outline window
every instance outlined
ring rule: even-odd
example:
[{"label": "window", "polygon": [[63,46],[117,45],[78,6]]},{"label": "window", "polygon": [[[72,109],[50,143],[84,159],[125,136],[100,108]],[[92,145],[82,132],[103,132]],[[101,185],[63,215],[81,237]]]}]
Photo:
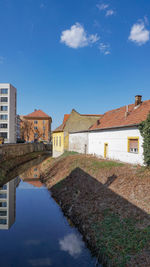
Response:
[{"label": "window", "polygon": [[3,210],[5,211],[1,210],[0,212],[0,216],[7,216],[7,211]]},{"label": "window", "polygon": [[7,88],[4,88],[0,89],[0,94],[8,94],[8,89]]},{"label": "window", "polygon": [[3,120],[7,120],[8,119],[8,115],[0,115],[0,119]]},{"label": "window", "polygon": [[56,138],[56,146],[58,146],[58,135]]},{"label": "window", "polygon": [[7,224],[7,220],[5,219],[0,219],[0,224],[6,225]]},{"label": "window", "polygon": [[0,193],[0,198],[2,199],[3,198],[7,198],[7,194],[5,193]]},{"label": "window", "polygon": [[61,146],[61,136],[59,136],[59,146]]},{"label": "window", "polygon": [[34,137],[37,138],[38,136],[37,132],[36,134],[35,132]]},{"label": "window", "polygon": [[45,138],[45,133],[43,133],[43,138]]},{"label": "window", "polygon": [[33,128],[36,130],[39,128],[36,126]]},{"label": "window", "polygon": [[43,120],[43,125],[45,125],[45,120]]},{"label": "window", "polygon": [[37,171],[37,168],[34,168],[34,171]]},{"label": "window", "polygon": [[0,124],[0,128],[6,128],[7,130],[8,126],[7,124],[6,124]]},{"label": "window", "polygon": [[0,102],[8,102],[8,98],[6,97],[1,97],[0,100]]},{"label": "window", "polygon": [[55,136],[54,138],[54,147],[55,145]]},{"label": "window", "polygon": [[0,111],[7,111],[8,110],[8,106],[0,106]]},{"label": "window", "polygon": [[7,207],[7,202],[0,202],[0,207]]},{"label": "window", "polygon": [[138,153],[139,151],[139,137],[129,137],[128,140],[128,152],[133,153]]},{"label": "window", "polygon": [[3,132],[0,132],[0,137],[2,137],[6,139],[7,139],[7,133]]},{"label": "window", "polygon": [[34,124],[38,124],[38,121],[36,120],[35,119]]},{"label": "window", "polygon": [[7,190],[7,184],[3,185],[1,188],[0,186],[0,190]]}]

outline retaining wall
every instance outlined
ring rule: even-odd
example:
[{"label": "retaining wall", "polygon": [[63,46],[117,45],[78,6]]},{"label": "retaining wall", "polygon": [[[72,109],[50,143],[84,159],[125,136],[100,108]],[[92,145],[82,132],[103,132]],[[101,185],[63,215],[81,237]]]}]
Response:
[{"label": "retaining wall", "polygon": [[51,149],[50,147],[46,147],[43,143],[32,143],[34,144],[29,143],[27,144],[6,144],[0,145],[0,160],[4,160],[15,157],[23,155],[34,152],[47,151],[51,151]]}]

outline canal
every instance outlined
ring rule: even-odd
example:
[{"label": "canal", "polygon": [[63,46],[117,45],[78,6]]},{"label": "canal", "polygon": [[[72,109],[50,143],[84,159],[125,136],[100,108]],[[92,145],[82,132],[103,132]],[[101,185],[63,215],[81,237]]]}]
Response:
[{"label": "canal", "polygon": [[30,162],[23,173],[21,173],[5,184],[0,186],[0,267],[28,267],[39,266],[43,267],[48,266],[52,266],[57,267],[61,266],[68,267],[74,267],[79,266],[84,267],[101,266],[96,264],[97,260],[91,254],[78,231],[64,216],[59,206],[51,196],[49,192],[39,179],[41,167],[43,163],[43,159],[38,160],[36,161]]}]

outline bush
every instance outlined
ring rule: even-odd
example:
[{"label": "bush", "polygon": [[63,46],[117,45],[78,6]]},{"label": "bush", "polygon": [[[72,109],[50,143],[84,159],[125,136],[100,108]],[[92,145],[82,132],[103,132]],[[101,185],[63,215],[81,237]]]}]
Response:
[{"label": "bush", "polygon": [[144,140],[143,142],[144,156],[144,161],[147,166],[150,166],[150,112],[146,120],[142,122],[139,126],[139,129]]}]

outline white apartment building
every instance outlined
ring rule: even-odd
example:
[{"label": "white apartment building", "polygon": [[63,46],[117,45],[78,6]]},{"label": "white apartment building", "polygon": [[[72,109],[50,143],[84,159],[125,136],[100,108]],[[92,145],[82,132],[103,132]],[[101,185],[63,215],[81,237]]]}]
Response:
[{"label": "white apartment building", "polygon": [[12,84],[6,83],[0,83],[0,137],[4,137],[4,142],[7,143],[16,143],[16,88],[11,85]]},{"label": "white apartment building", "polygon": [[6,184],[1,187],[0,188],[0,230],[7,230],[14,224],[16,215],[16,178],[13,180],[12,180]]}]

